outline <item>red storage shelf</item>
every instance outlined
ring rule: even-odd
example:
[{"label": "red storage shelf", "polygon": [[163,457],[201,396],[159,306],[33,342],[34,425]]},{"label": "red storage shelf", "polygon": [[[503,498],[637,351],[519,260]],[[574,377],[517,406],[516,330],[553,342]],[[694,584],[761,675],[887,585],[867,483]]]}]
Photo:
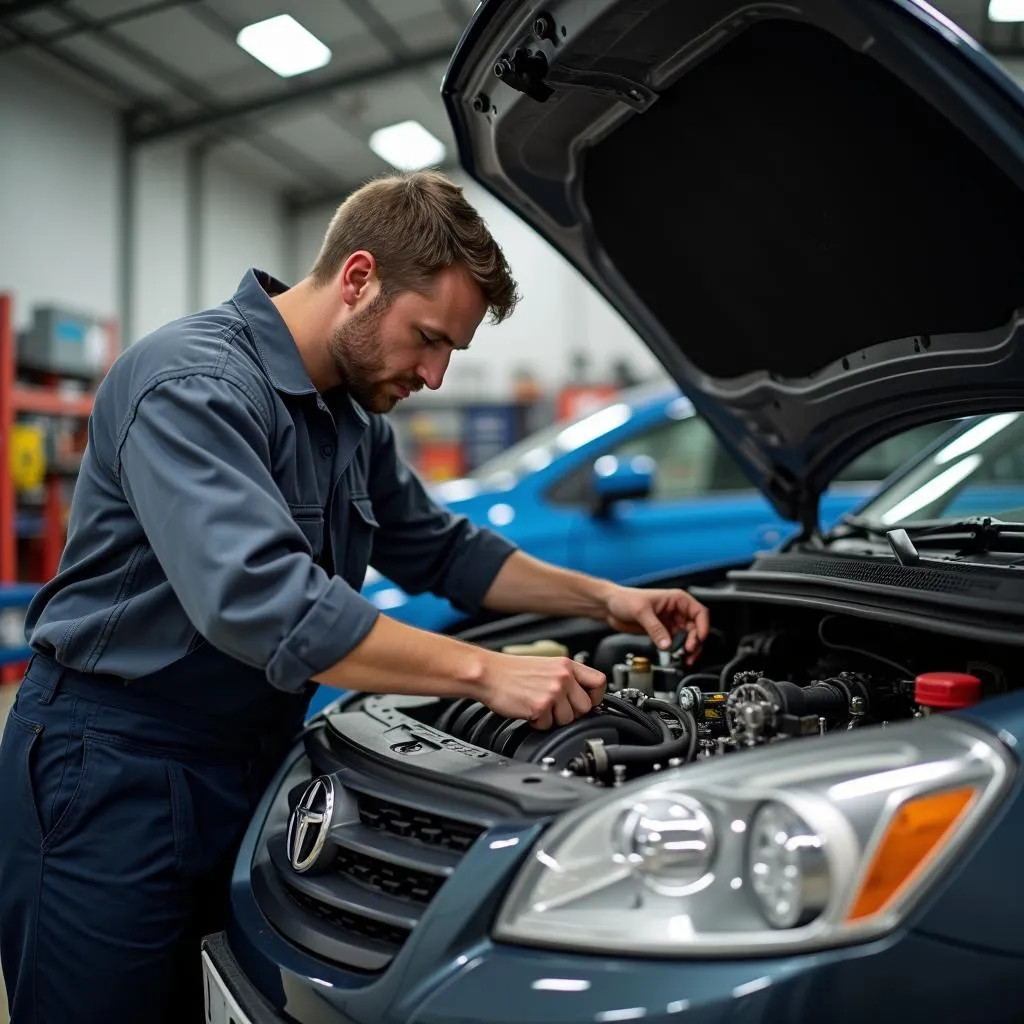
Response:
[{"label": "red storage shelf", "polygon": [[[93,404],[92,394],[69,396],[60,392],[61,377],[44,378],[40,385],[18,382],[14,325],[14,300],[10,293],[0,292],[0,590],[23,581],[32,585],[50,578],[56,573],[66,538],[61,492],[61,480],[68,477],[67,465],[47,466],[41,518],[42,529],[39,535],[25,542],[32,545],[32,581],[19,580],[19,553],[17,523],[18,510],[10,462],[10,440],[18,413],[81,420],[83,432]],[[0,682],[19,679],[21,666],[10,651],[8,658],[0,648]],[[116,326],[108,322],[109,355],[107,366],[119,350]]]}]

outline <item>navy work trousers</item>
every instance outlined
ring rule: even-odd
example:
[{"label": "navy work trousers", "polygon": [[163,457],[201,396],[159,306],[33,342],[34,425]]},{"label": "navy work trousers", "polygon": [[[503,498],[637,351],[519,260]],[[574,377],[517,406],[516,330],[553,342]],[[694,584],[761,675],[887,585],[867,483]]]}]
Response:
[{"label": "navy work trousers", "polygon": [[283,758],[296,723],[285,723],[252,739],[204,731],[188,718],[131,695],[131,684],[104,688],[37,656],[29,666],[0,741],[0,954],[13,1024],[153,1024],[161,1021],[199,1024],[203,1017],[199,939],[223,926],[233,857],[258,799]]}]

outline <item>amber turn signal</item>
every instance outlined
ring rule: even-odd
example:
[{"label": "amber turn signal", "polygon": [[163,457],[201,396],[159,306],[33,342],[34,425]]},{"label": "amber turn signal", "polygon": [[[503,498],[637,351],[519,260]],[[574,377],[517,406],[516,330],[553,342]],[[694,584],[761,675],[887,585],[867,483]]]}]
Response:
[{"label": "amber turn signal", "polygon": [[850,923],[871,916],[886,908],[928,863],[954,831],[954,827],[976,797],[976,788],[970,786],[951,790],[927,794],[908,800],[893,816],[877,849],[846,919]]}]

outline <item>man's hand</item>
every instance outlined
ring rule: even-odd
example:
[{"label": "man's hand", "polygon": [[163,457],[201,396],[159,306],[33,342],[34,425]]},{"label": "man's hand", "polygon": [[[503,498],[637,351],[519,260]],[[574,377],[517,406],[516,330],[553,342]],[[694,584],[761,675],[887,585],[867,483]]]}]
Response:
[{"label": "man's hand", "polygon": [[686,662],[689,666],[695,661],[708,634],[709,618],[707,609],[682,589],[647,589],[612,586],[605,598],[605,621],[618,632],[649,635],[659,649],[668,650],[675,634],[688,633],[684,648],[687,655]]},{"label": "man's hand", "polygon": [[566,725],[588,712],[603,700],[606,681],[604,673],[568,658],[519,656],[493,653],[486,663],[480,700],[498,714],[513,719],[525,719],[538,729],[550,729],[553,724]]}]

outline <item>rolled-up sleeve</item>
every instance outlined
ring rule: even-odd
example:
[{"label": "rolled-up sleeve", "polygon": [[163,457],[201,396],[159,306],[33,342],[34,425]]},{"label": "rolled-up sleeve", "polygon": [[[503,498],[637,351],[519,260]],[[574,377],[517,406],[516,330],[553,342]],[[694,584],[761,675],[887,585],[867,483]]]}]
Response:
[{"label": "rolled-up sleeve", "polygon": [[271,473],[269,414],[251,381],[193,372],[145,388],[120,434],[115,469],[127,499],[184,610],[199,633],[215,647],[245,663],[264,670],[269,682],[282,690],[297,691],[310,678],[346,656],[370,632],[379,611],[338,577],[331,577],[315,563],[309,543],[297,525]]},{"label": "rolled-up sleeve", "polygon": [[375,513],[381,528],[375,540],[372,566],[411,594],[430,592],[445,598],[464,611],[476,612],[501,567],[517,547],[507,539],[440,506],[430,497],[419,478],[398,455],[391,425],[377,417],[375,428],[371,497]]}]

